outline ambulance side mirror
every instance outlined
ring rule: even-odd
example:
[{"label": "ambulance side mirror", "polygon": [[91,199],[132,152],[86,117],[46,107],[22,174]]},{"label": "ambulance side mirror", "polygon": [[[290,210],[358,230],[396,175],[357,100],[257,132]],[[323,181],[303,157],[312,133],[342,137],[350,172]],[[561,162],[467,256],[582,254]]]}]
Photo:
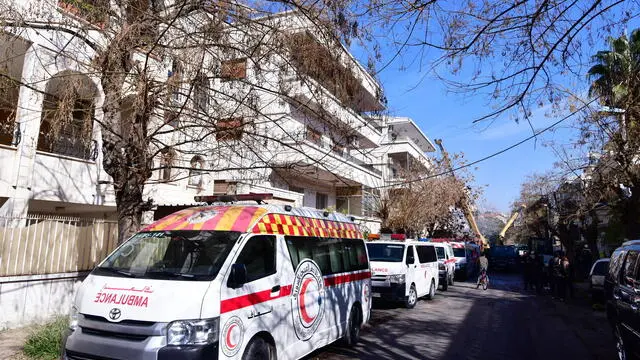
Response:
[{"label": "ambulance side mirror", "polygon": [[236,263],[232,265],[230,274],[228,280],[227,286],[234,289],[242,287],[247,281],[247,273],[246,266],[243,264]]}]

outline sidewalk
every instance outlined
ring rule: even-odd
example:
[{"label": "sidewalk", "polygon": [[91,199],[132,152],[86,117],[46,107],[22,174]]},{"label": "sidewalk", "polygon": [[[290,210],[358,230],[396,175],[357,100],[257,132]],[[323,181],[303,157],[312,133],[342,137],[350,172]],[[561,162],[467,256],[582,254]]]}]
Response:
[{"label": "sidewalk", "polygon": [[33,328],[31,326],[22,328],[0,331],[0,359],[15,360],[27,358],[22,355],[22,347]]}]

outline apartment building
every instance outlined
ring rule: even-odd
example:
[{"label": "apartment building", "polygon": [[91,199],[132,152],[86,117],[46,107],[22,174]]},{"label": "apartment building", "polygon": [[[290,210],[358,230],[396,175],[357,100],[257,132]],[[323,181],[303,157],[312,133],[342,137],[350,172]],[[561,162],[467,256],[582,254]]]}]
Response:
[{"label": "apartment building", "polygon": [[[163,216],[179,207],[194,204],[194,196],[212,194],[273,193],[275,202],[340,211],[357,216],[372,233],[380,227],[375,218],[375,206],[381,187],[396,180],[415,163],[429,168],[428,152],[434,152],[434,146],[411,119],[369,116],[384,109],[380,100],[381,86],[340,43],[334,42],[311,20],[294,11],[254,19],[289,36],[289,50],[258,60],[232,55],[221,58],[217,74],[199,73],[184,80],[170,98],[180,107],[187,103],[202,107],[216,119],[217,135],[203,140],[170,145],[181,142],[181,131],[165,131],[161,142],[166,144],[155,160],[157,168],[145,187],[145,197],[153,200],[156,209],[146,215],[145,222]],[[8,77],[21,80],[8,91],[1,105],[0,154],[0,216],[18,218],[31,214],[50,214],[81,217],[114,218],[115,199],[110,177],[103,170],[101,111],[104,100],[98,74],[91,74],[85,66],[95,58],[94,50],[65,33],[25,28],[13,32],[9,29],[0,38],[0,60]],[[71,80],[79,90],[72,115],[79,125],[88,113],[96,119],[90,128],[73,128],[74,121],[54,138],[49,136],[51,115]],[[37,2],[49,20],[87,21],[71,0]],[[140,60],[153,62],[159,81],[171,82],[178,74],[189,73],[175,60],[141,55]],[[237,99],[246,99],[249,94],[261,112],[247,111],[246,117],[222,114],[225,109],[243,107]],[[241,141],[250,116],[254,133],[268,134],[261,143]],[[158,115],[158,126],[168,126],[171,110],[166,109]],[[97,41],[102,37],[100,26],[94,26],[86,34]],[[58,49],[72,50],[76,58],[61,56]],[[234,99],[220,100],[220,95],[239,93]],[[91,141],[79,141],[80,131],[90,137]],[[210,103],[225,104],[213,110]],[[180,114],[183,120],[191,115],[185,111]],[[207,86],[196,87],[202,78]],[[185,89],[197,94],[184,96]],[[317,56],[300,56],[311,52]]]}]

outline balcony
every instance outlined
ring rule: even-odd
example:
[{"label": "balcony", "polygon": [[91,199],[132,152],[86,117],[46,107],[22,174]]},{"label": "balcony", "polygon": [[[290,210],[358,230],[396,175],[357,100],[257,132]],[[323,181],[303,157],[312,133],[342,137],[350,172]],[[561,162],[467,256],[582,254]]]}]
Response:
[{"label": "balcony", "polygon": [[352,185],[360,184],[370,187],[376,187],[381,185],[382,181],[382,172],[364,161],[344,152],[338,152],[332,150],[332,146],[323,140],[309,139],[306,139],[297,141],[293,140],[289,142],[290,148],[286,148],[275,155],[273,162],[276,165],[285,165],[305,172],[304,168],[313,168],[328,174],[326,176],[318,177],[318,182],[334,183],[340,179],[344,179]]},{"label": "balcony", "polygon": [[392,140],[383,142],[382,146],[386,149],[387,154],[390,156],[397,154],[408,154],[412,158],[420,163],[426,168],[431,167],[431,160],[426,154],[411,138],[407,137],[397,137]]},{"label": "balcony", "polygon": [[347,131],[352,132],[356,135],[359,141],[359,147],[364,148],[372,148],[376,146],[380,143],[382,135],[372,124],[350,108],[344,106],[336,97],[314,80],[309,77],[289,76],[285,80],[288,86],[288,92],[290,97],[297,100],[301,104],[313,111],[332,119],[338,120],[338,124],[344,127]]}]

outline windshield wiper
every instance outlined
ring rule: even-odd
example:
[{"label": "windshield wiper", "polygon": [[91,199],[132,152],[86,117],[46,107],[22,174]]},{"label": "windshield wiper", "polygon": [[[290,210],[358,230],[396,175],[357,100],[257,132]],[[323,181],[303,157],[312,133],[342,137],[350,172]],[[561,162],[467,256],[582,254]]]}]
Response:
[{"label": "windshield wiper", "polygon": [[195,279],[197,275],[179,272],[165,271],[149,271],[144,274],[147,276],[154,276],[175,277],[179,277],[187,279]]},{"label": "windshield wiper", "polygon": [[136,276],[133,274],[129,272],[122,270],[110,267],[97,267],[96,269],[113,273],[118,274],[123,276],[135,278]]}]

